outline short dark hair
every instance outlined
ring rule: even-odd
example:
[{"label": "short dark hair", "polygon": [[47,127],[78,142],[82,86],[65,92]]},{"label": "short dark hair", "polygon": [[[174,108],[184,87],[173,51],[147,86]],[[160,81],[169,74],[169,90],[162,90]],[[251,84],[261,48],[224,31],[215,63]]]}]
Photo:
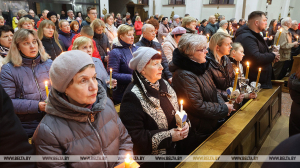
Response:
[{"label": "short dark hair", "polygon": [[241,22],[245,19],[240,19],[239,22]]},{"label": "short dark hair", "polygon": [[90,26],[86,25],[87,26],[83,26],[80,32],[81,33],[91,36],[94,36],[94,32],[92,28]]},{"label": "short dark hair", "polygon": [[204,19],[199,23],[202,24],[206,22],[208,20]]},{"label": "short dark hair", "polygon": [[94,7],[88,7],[87,10],[87,14],[89,14],[90,10],[96,10],[96,8]]},{"label": "short dark hair", "polygon": [[163,17],[162,20],[163,21],[169,18],[167,17]]},{"label": "short dark hair", "polygon": [[260,11],[255,11],[251,12],[248,16],[248,19],[249,21],[258,17],[262,17],[263,15],[266,16],[266,14],[264,12]]},{"label": "short dark hair", "polygon": [[151,60],[160,59],[162,59],[162,55],[157,53],[158,54],[153,55],[146,65],[148,65],[149,64]]},{"label": "short dark hair", "polygon": [[12,27],[7,25],[2,25],[4,26],[0,26],[0,38],[2,36],[2,32],[6,33],[7,32],[12,31],[10,32],[14,33],[14,31]]}]

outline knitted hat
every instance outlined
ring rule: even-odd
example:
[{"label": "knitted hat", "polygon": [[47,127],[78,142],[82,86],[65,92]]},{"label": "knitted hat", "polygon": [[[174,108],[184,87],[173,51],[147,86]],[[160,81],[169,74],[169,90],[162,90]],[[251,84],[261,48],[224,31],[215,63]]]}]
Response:
[{"label": "knitted hat", "polygon": [[226,20],[222,20],[221,22],[220,20],[219,26],[221,27],[228,22]]},{"label": "knitted hat", "polygon": [[54,60],[51,67],[49,72],[50,76],[51,83],[53,88],[62,93],[64,93],[68,85],[76,74],[77,74],[79,70],[85,66],[90,64],[94,64],[94,63],[91,57],[86,53],[82,51],[78,50],[71,50],[73,51],[68,51],[61,54]]},{"label": "knitted hat", "polygon": [[129,67],[134,70],[138,70],[136,71],[141,72],[143,69],[153,56],[159,53],[158,51],[152,48],[148,47],[139,47],[133,54],[133,58],[131,59],[129,63]]},{"label": "knitted hat", "polygon": [[180,15],[174,15],[173,18],[174,20],[180,17],[178,16]]},{"label": "knitted hat", "polygon": [[57,18],[57,13],[53,11],[49,11],[51,12],[48,12],[47,17],[50,21],[51,16],[55,15]]},{"label": "knitted hat", "polygon": [[179,26],[177,27],[172,30],[171,34],[175,35],[176,34],[185,34],[186,33],[186,29],[182,27]]}]

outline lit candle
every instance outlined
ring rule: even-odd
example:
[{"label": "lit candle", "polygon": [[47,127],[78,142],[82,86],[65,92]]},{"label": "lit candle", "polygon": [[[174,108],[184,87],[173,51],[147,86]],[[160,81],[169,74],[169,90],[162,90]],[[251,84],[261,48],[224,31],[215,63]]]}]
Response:
[{"label": "lit candle", "polygon": [[298,37],[300,36],[297,36],[297,43],[298,41]]},{"label": "lit candle", "polygon": [[183,110],[183,100],[180,100],[180,106],[181,104],[180,111],[181,113]]},{"label": "lit candle", "polygon": [[165,36],[162,37],[164,41],[165,37]]},{"label": "lit candle", "polygon": [[281,34],[282,33],[282,29],[280,29],[280,32],[276,43],[276,47],[278,45]]},{"label": "lit candle", "polygon": [[266,31],[266,37],[268,37],[267,34],[268,36],[268,31]]},{"label": "lit candle", "polygon": [[246,74],[245,79],[248,79],[249,69],[249,62],[245,63],[247,64]]},{"label": "lit candle", "polygon": [[45,81],[45,86],[46,94],[47,98],[49,94],[48,84],[48,81]]},{"label": "lit candle", "polygon": [[109,48],[107,48],[107,56],[109,56],[110,52]]},{"label": "lit candle", "polygon": [[259,68],[259,69],[256,82],[256,86],[257,88],[258,84],[260,77],[261,72],[261,68]]},{"label": "lit candle", "polygon": [[159,51],[158,52],[161,56],[161,51]]},{"label": "lit candle", "polygon": [[125,160],[125,168],[130,168],[130,156],[131,155],[127,154]]},{"label": "lit candle", "polygon": [[110,89],[112,89],[112,68],[110,68]]},{"label": "lit candle", "polygon": [[239,26],[237,26],[237,29],[239,29]]},{"label": "lit candle", "polygon": [[200,34],[202,35],[203,33],[201,30]]},{"label": "lit candle", "polygon": [[238,78],[239,70],[240,69],[236,68],[235,79],[233,89],[234,92],[236,90]]},{"label": "lit candle", "polygon": [[207,34],[207,42],[209,42],[209,34]]}]

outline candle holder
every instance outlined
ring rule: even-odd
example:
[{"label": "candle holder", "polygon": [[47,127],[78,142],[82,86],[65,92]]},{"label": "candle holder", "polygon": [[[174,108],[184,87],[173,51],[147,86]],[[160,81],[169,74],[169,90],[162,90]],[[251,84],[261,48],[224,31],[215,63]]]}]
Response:
[{"label": "candle holder", "polygon": [[252,89],[252,93],[256,93],[257,94],[261,89],[261,85],[259,82],[256,88],[256,81],[255,83],[254,81],[250,83],[251,89]]},{"label": "candle holder", "polygon": [[240,91],[237,89],[233,91],[233,88],[232,87],[228,87],[230,88],[226,89],[226,91],[228,95],[229,103],[232,104],[233,104],[240,94]]},{"label": "candle holder", "polygon": [[271,48],[272,52],[279,52],[280,49],[280,45],[275,46],[277,45],[272,45]]},{"label": "candle holder", "polygon": [[249,85],[249,79],[247,79],[244,77],[240,77],[239,79],[239,83],[240,93],[242,94],[247,93],[251,93],[251,91],[252,91],[250,86]]}]

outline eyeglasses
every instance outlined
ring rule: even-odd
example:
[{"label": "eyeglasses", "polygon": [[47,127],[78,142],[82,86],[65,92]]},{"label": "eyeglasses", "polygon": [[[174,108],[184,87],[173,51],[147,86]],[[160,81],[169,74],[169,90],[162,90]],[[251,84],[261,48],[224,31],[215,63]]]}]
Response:
[{"label": "eyeglasses", "polygon": [[203,49],[196,50],[196,51],[201,52],[207,51],[207,48],[203,48]]}]

